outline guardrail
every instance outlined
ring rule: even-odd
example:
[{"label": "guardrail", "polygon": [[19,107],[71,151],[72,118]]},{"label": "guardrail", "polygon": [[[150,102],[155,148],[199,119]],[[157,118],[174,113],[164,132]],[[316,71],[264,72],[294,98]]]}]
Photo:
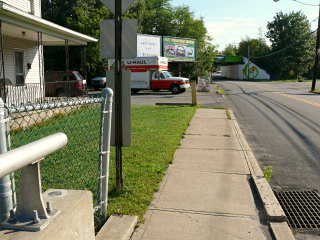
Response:
[{"label": "guardrail", "polygon": [[56,216],[60,211],[56,209],[52,209],[51,205],[48,201],[46,207],[43,201],[41,187],[41,181],[39,161],[43,160],[44,157],[66,146],[68,141],[67,136],[63,133],[57,133],[41,139],[25,145],[11,151],[0,154],[0,177],[2,178],[15,171],[22,168],[21,178],[18,201],[16,211],[10,209],[10,216],[3,221],[0,226],[4,228],[15,229],[20,229],[34,231],[39,231],[46,227],[51,219]]}]

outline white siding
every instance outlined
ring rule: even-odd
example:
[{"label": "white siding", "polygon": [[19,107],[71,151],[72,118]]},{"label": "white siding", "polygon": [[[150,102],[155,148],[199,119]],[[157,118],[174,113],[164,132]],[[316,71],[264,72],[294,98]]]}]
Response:
[{"label": "white siding", "polygon": [[38,17],[41,17],[41,0],[2,0],[3,2],[8,4],[25,12],[29,12],[28,11],[30,8],[30,1],[33,2],[34,6],[34,15]]},{"label": "white siding", "polygon": [[[25,83],[40,83],[39,64],[39,59],[38,48],[37,43],[23,40],[6,36],[4,38],[4,54],[5,74],[8,79],[15,85],[15,80],[14,57],[14,53],[15,49],[24,51],[24,63]],[[31,63],[31,69],[27,70],[27,63]]]}]

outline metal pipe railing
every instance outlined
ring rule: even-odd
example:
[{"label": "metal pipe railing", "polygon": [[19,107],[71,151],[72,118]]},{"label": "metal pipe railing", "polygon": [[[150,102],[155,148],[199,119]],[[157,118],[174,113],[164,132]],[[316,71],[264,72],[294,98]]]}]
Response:
[{"label": "metal pipe railing", "polygon": [[[13,207],[12,197],[12,193],[10,177],[9,175],[5,175],[7,176],[2,176],[0,179],[0,221],[1,221],[8,217],[10,211]],[[5,108],[4,102],[0,97],[0,154],[6,153],[7,151],[6,127],[6,123],[8,120],[7,116],[7,112]]]},{"label": "metal pipe railing", "polygon": [[100,148],[101,164],[100,186],[101,192],[101,217],[105,220],[107,216],[108,192],[109,169],[110,149],[111,126],[112,114],[113,90],[109,88],[106,88],[101,92],[105,99],[105,101],[103,104],[101,132]]},{"label": "metal pipe railing", "polygon": [[57,133],[52,135],[33,142],[25,145],[18,148],[2,154],[0,154],[0,178],[7,175],[27,165],[38,161],[42,159],[46,156],[58,150],[63,147],[67,144],[67,136],[63,133]]}]

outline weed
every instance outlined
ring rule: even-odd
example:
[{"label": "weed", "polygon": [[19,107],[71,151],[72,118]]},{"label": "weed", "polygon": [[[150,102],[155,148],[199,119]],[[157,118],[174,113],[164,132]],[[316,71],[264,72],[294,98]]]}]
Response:
[{"label": "weed", "polygon": [[216,86],[217,91],[215,92],[220,95],[225,95],[225,93],[223,89],[219,86]]},{"label": "weed", "polygon": [[263,168],[263,173],[265,177],[268,182],[269,184],[272,177],[273,169],[272,171],[272,166],[267,166]]},{"label": "weed", "polygon": [[227,107],[214,107],[214,109],[228,110],[230,109]]},{"label": "weed", "polygon": [[313,93],[320,94],[320,89],[316,89],[312,91],[309,92]]},{"label": "weed", "polygon": [[229,110],[226,110],[227,118],[229,120],[233,119],[231,118],[231,114]]}]

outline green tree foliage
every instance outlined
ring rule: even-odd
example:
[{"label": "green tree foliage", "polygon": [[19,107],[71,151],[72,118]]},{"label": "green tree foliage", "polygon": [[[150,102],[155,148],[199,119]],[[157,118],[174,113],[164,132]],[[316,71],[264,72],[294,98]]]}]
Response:
[{"label": "green tree foliage", "polygon": [[[182,66],[182,75],[192,78],[196,78],[198,76],[203,76],[208,74],[212,65],[211,61],[215,54],[215,49],[210,42],[211,38],[208,36],[206,27],[202,18],[196,19],[188,6],[181,6],[175,7],[170,4],[170,0],[140,0],[126,13],[126,17],[131,18],[138,18],[138,31],[139,33],[163,36],[171,36],[196,39],[197,43],[196,51],[197,61],[196,63],[184,63]],[[178,74],[178,63],[170,63],[170,70],[176,74]]]},{"label": "green tree foliage", "polygon": [[251,38],[247,36],[245,39],[242,39],[236,51],[238,56],[248,56],[248,49],[249,51],[249,56],[251,61],[265,69],[265,70],[269,71],[271,70],[270,65],[271,58],[269,57],[265,58],[267,57],[260,58],[261,56],[265,56],[271,53],[271,47],[267,45],[264,39],[263,38],[259,38],[255,39],[256,38]]},{"label": "green tree foliage", "polygon": [[[107,18],[111,18],[111,13],[102,4],[99,0],[80,0],[74,1],[52,0],[42,0],[42,12],[43,18],[63,26],[98,39],[99,37],[99,25],[100,21]],[[44,51],[45,53],[45,66],[46,70],[65,70],[65,47],[45,47]],[[89,78],[101,72],[102,61],[99,57],[99,43],[88,43],[87,48],[87,67]],[[81,51],[80,47],[69,47],[70,61],[70,69],[75,70],[81,70]]]},{"label": "green tree foliage", "polygon": [[222,52],[223,55],[230,56],[235,56],[237,55],[236,51],[237,53],[237,46],[234,44],[229,43]]},{"label": "green tree foliage", "polygon": [[[210,43],[211,40],[207,34],[207,31],[202,18],[196,20],[188,6],[183,6],[175,7],[171,5],[170,0],[137,0],[133,6],[126,12],[124,18],[134,18],[138,19],[138,33],[166,36],[192,38],[197,40],[197,62],[184,64],[182,68],[184,76],[196,78],[196,76],[205,75],[210,71],[211,61],[214,55],[215,49]],[[99,39],[99,22],[104,19],[112,18],[112,14],[103,6],[99,0],[81,0],[73,1],[51,0],[42,0],[43,12],[43,17],[48,20]],[[99,43],[89,43],[87,52],[89,67],[89,74],[94,75],[101,71],[102,60],[99,57]],[[64,48],[52,50],[49,48],[45,49],[46,57],[46,67],[50,69],[58,66],[63,69],[63,64]],[[73,51],[70,49],[70,68],[79,68],[80,64],[80,51]],[[178,68],[176,63],[172,63],[169,68],[175,73]],[[55,56],[60,56],[57,61]]]},{"label": "green tree foliage", "polygon": [[314,54],[315,38],[311,33],[310,24],[305,15],[300,11],[298,12],[283,13],[281,12],[277,13],[272,22],[268,22],[267,27],[268,31],[265,36],[270,40],[273,53],[280,52],[272,56],[271,70],[283,79],[290,78],[289,72],[292,70],[296,73],[298,77],[309,77],[312,70]]}]

